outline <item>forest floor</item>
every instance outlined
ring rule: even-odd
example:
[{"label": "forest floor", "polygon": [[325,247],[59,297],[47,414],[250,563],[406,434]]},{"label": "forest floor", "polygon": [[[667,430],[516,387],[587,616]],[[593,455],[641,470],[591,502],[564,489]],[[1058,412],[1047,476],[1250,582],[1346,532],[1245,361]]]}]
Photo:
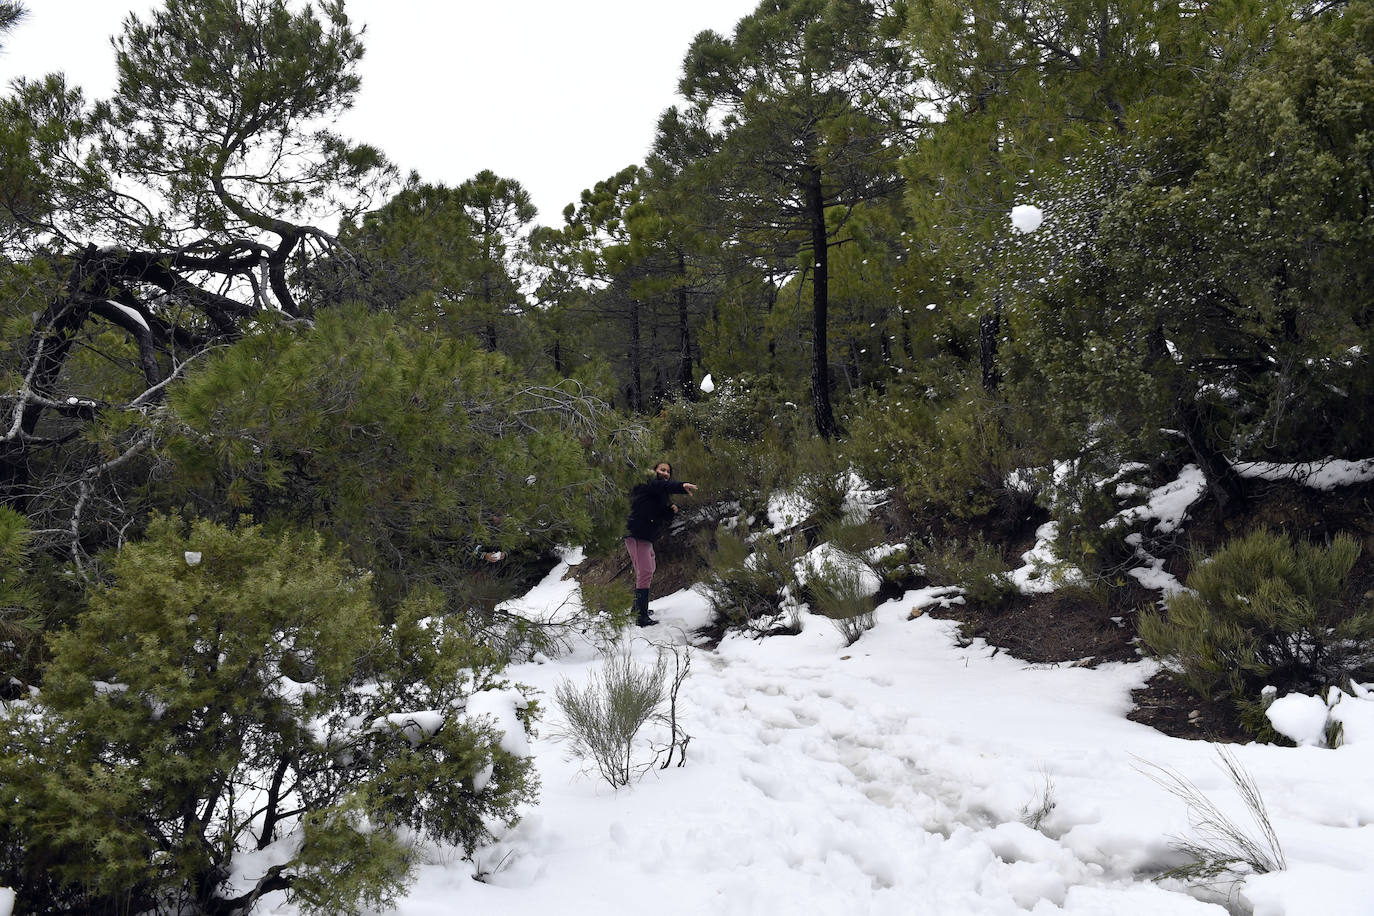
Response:
[{"label": "forest floor", "polygon": [[[963,639],[977,639],[1028,663],[1094,667],[1102,663],[1134,661],[1141,657],[1135,624],[1140,611],[1158,607],[1161,594],[1121,577],[1127,584],[1108,589],[1065,588],[1047,594],[1017,595],[995,608],[966,603],[928,609],[933,616],[960,621]],[[1209,500],[1197,505],[1165,556],[1165,570],[1184,583],[1195,555],[1209,555],[1227,540],[1257,529],[1270,528],[1322,541],[1343,530],[1362,540],[1364,548],[1347,590],[1347,600],[1356,604],[1374,599],[1374,484],[1323,493],[1291,484],[1257,483],[1246,511],[1221,518]],[[1174,737],[1222,742],[1252,741],[1229,704],[1204,699],[1162,672],[1132,694],[1135,706],[1127,717]],[[658,564],[653,587],[656,597],[689,587],[705,578],[711,531],[705,527],[677,531],[656,545]],[[1009,567],[1020,565],[1020,555],[1033,546],[1035,529],[1045,518],[1038,511],[1023,511],[1020,518],[985,519],[980,534],[999,547]],[[622,550],[588,559],[573,571],[582,582],[633,584],[628,558]],[[878,517],[890,542],[901,541],[917,527],[907,513],[890,505]],[[919,579],[901,586],[917,587],[931,583]]]}]

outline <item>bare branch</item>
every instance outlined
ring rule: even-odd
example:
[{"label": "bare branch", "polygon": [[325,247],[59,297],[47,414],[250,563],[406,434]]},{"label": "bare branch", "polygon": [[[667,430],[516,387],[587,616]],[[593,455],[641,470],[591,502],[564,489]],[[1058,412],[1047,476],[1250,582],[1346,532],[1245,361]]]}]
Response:
[{"label": "bare branch", "polygon": [[84,581],[87,577],[86,566],[82,559],[84,552],[80,546],[80,522],[85,505],[91,493],[95,480],[101,475],[116,469],[130,460],[153,442],[153,433],[152,429],[143,429],[135,438],[132,444],[123,452],[113,459],[88,468],[83,471],[77,483],[78,497],[73,509],[69,527],[72,558],[77,571]]}]

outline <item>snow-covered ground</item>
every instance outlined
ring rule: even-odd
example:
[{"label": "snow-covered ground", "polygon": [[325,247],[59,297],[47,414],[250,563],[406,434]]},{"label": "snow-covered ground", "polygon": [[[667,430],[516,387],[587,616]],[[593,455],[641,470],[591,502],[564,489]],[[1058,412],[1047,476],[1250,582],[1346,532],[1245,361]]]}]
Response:
[{"label": "snow-covered ground", "polygon": [[[876,626],[847,649],[829,620],[804,614],[802,635],[759,640],[731,636],[715,650],[691,649],[691,674],[681,690],[683,724],[691,736],[686,766],[648,769],[633,786],[615,792],[557,741],[555,687],[564,677],[579,685],[600,668],[602,647],[581,640],[565,655],[516,666],[510,675],[540,693],[547,718],[531,748],[542,779],[541,800],[512,831],[469,863],[450,850],[429,849],[412,889],[395,911],[403,916],[462,913],[532,916],[639,913],[674,914],[1093,914],[1097,916],[1221,916],[1229,911],[1268,916],[1353,916],[1374,911],[1374,737],[1333,749],[1250,744],[1234,752],[1260,788],[1289,867],[1286,871],[1254,876],[1211,895],[1151,877],[1184,861],[1172,843],[1195,835],[1185,803],[1155,782],[1161,765],[1191,781],[1243,827],[1251,822],[1211,745],[1171,738],[1126,719],[1131,691],[1156,670],[1152,662],[1097,667],[1029,665],[978,642],[961,646],[954,623],[908,614],[924,597],[913,592],[876,609]],[[629,633],[628,650],[647,664],[656,657],[655,641],[681,643],[709,614],[704,596],[692,589],[653,601],[661,625]],[[566,614],[578,598],[564,564],[514,606],[531,615]],[[258,916],[293,913],[280,899],[259,905]]]}]

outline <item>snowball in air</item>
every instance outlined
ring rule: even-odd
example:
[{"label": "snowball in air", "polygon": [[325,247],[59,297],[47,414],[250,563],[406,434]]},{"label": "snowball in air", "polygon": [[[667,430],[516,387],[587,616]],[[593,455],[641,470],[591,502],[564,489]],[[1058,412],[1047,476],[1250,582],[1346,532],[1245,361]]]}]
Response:
[{"label": "snowball in air", "polygon": [[201,561],[202,557],[202,553],[198,551],[184,551],[184,559],[188,566],[197,566]]},{"label": "snowball in air", "polygon": [[1027,204],[1013,206],[1011,213],[1011,219],[1014,230],[1028,234],[1038,230],[1043,220],[1043,212],[1039,207]]},{"label": "snowball in air", "polygon": [[706,393],[712,393],[715,389],[715,384],[712,378],[711,374],[707,373],[700,384],[700,390]]}]

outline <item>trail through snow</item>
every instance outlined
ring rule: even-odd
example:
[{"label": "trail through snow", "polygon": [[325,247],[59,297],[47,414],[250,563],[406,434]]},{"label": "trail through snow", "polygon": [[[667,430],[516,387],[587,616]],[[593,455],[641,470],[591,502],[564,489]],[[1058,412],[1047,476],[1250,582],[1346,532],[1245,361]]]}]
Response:
[{"label": "trail through snow", "polygon": [[[541,800],[514,829],[468,864],[451,850],[428,848],[417,881],[395,912],[408,916],[463,912],[512,916],[653,913],[657,916],[781,914],[1093,914],[1097,916],[1225,916],[1227,896],[1150,878],[1182,860],[1170,841],[1192,834],[1185,805],[1150,778],[1151,763],[1179,771],[1243,825],[1247,816],[1207,742],[1174,740],[1126,719],[1131,692],[1156,670],[1151,662],[1088,667],[1029,665],[979,643],[960,644],[955,623],[907,615],[922,596],[912,593],[877,608],[875,627],[849,648],[826,619],[804,615],[801,635],[761,640],[731,636],[715,650],[693,649],[691,674],[682,689],[683,723],[691,736],[686,767],[649,768],[635,785],[616,792],[574,760],[555,736],[558,713],[551,696],[561,677],[580,683],[601,665],[598,647],[581,640],[566,655],[515,666],[510,675],[539,692],[547,718],[532,746],[542,781]],[[1290,863],[1289,872],[1251,877],[1230,893],[1231,902],[1260,916],[1366,916],[1374,912],[1374,793],[1369,784],[1374,746],[1365,742],[1333,750],[1247,745],[1236,751],[1261,788]],[[657,655],[652,641],[679,641],[708,618],[707,600],[696,590],[686,590],[653,602],[662,625],[629,634],[628,650],[647,664]],[[534,617],[567,612],[579,599],[564,565],[511,608]],[[280,900],[268,913],[294,912]]]}]

